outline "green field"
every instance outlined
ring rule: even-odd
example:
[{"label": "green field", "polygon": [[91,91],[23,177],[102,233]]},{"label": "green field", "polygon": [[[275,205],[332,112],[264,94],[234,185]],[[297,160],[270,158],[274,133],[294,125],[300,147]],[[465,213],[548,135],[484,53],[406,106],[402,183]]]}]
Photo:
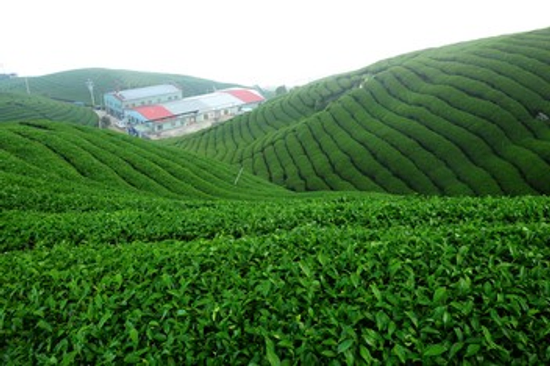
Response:
[{"label": "green field", "polygon": [[360,70],[327,78],[299,88],[266,104],[255,111],[226,123],[190,136],[175,139],[168,142],[189,151],[235,165],[244,166],[246,170],[295,191],[352,190],[406,194],[415,193],[442,195],[512,195],[550,193],[550,29],[486,39],[417,52],[382,61]]},{"label": "green field", "polygon": [[[27,78],[31,94],[38,95],[70,102],[76,101],[91,105],[91,96],[86,84],[87,79],[94,81],[94,92],[96,104],[101,104],[103,94],[116,90],[121,90],[167,83],[176,85],[181,88],[184,96],[191,96],[210,92],[214,89],[222,89],[236,85],[182,75],[168,74],[94,68],[95,69],[82,69],[62,72],[43,76]],[[25,78],[20,78],[0,80],[0,92],[26,93]]]},{"label": "green field", "polygon": [[292,193],[245,173],[234,186],[238,170],[188,153],[102,130],[71,124],[47,122],[1,123],[0,128],[0,204],[0,358],[5,365],[38,364],[168,364],[251,365],[322,364],[336,365],[421,363],[428,364],[546,364],[550,362],[550,283],[550,245],[550,201],[549,197],[483,198],[453,198],[354,193]]},{"label": "green field", "polygon": [[80,124],[90,126],[97,126],[99,118],[95,112],[90,108],[85,107],[65,102],[56,101],[45,97],[13,93],[0,92],[0,123],[7,122],[38,120],[60,121]]}]

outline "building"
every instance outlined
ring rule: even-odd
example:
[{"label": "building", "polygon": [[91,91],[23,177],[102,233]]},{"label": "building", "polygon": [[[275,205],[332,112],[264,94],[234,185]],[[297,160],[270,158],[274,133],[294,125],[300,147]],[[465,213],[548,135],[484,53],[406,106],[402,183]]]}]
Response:
[{"label": "building", "polygon": [[195,124],[194,129],[201,129],[228,120],[236,115],[244,113],[253,109],[265,101],[264,97],[255,90],[243,88],[231,88],[212,93],[171,101],[149,105],[140,105],[125,110],[124,124],[141,136],[159,135],[166,131],[184,128]]},{"label": "building", "polygon": [[125,111],[142,106],[157,104],[182,99],[182,91],[174,85],[164,84],[153,86],[112,92],[104,94],[104,103],[106,112],[120,120],[125,119]]}]

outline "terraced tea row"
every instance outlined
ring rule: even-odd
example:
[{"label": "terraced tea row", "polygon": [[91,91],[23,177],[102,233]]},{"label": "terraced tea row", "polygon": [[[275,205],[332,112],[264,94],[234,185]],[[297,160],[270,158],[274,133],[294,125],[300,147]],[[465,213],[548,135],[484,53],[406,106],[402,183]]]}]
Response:
[{"label": "terraced tea row", "polygon": [[41,120],[68,122],[91,126],[97,126],[99,118],[95,112],[91,109],[64,102],[55,101],[48,98],[36,96],[30,96],[25,94],[7,93],[0,92],[0,123],[7,122]]},{"label": "terraced tea row", "polygon": [[294,91],[267,104],[256,111],[221,126],[170,142],[184,149],[244,167],[249,171],[296,191],[315,190],[362,190],[384,192],[459,195],[512,194],[550,194],[550,29],[538,31],[471,42],[419,52],[384,61],[355,72],[326,79]]},{"label": "terraced tea row", "polygon": [[[205,160],[172,148],[163,147],[109,131],[96,131],[90,128],[60,123],[44,122],[22,122],[1,124],[0,150],[2,157],[2,173],[5,180],[4,186],[8,187],[10,180],[30,178],[54,183],[98,188],[106,194],[118,192],[127,192],[176,198],[249,198],[269,196],[273,194],[285,194],[285,191],[248,174],[243,174],[235,185],[238,169],[229,168],[223,164]],[[35,186],[34,182],[28,186]]]},{"label": "terraced tea row", "polygon": [[241,364],[386,364],[409,363],[436,364],[547,364],[550,360],[548,333],[550,296],[547,240],[550,236],[550,201],[543,197],[501,198],[436,198],[322,194],[315,198],[248,202],[188,202],[135,198],[141,203],[130,208],[48,213],[43,204],[1,213],[6,229],[0,235],[3,253],[0,257],[0,306],[2,313],[0,346],[4,364],[62,363]]}]

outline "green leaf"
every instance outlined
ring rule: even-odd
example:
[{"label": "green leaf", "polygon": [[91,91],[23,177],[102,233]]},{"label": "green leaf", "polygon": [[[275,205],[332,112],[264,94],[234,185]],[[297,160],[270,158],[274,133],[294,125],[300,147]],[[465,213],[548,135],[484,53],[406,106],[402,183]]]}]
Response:
[{"label": "green leaf", "polygon": [[277,355],[276,356],[274,343],[268,338],[266,338],[266,355],[269,362],[271,366],[278,366],[282,363],[281,362],[278,356]]},{"label": "green leaf", "polygon": [[490,348],[497,348],[497,346],[493,340],[490,331],[485,326],[481,326],[482,331],[485,339]]},{"label": "green leaf", "polygon": [[393,259],[390,261],[389,270],[390,276],[392,276],[392,277],[400,270],[402,266],[401,262],[395,259]]},{"label": "green leaf", "polygon": [[312,276],[312,273],[308,266],[304,263],[300,261],[298,264],[304,274],[309,278]]},{"label": "green leaf", "polygon": [[478,344],[470,344],[467,348],[466,352],[465,357],[469,357],[473,356],[477,354],[481,348],[482,347]]},{"label": "green leaf", "polygon": [[371,284],[370,287],[374,295],[378,302],[382,302],[382,297],[381,293],[377,287],[376,284]]},{"label": "green leaf", "polygon": [[433,301],[437,303],[439,303],[445,300],[447,296],[447,291],[446,287],[439,287],[435,292],[433,297]]},{"label": "green leaf", "polygon": [[449,359],[451,359],[464,347],[464,343],[460,342],[454,343],[450,350]]},{"label": "green leaf", "polygon": [[51,325],[45,321],[44,320],[40,320],[37,324],[38,327],[43,329],[49,332],[52,332],[53,329]]},{"label": "green leaf", "polygon": [[354,341],[353,339],[347,339],[339,344],[338,347],[338,353],[340,353],[344,352],[350,348],[353,345]]},{"label": "green leaf", "polygon": [[321,353],[323,356],[332,358],[337,356],[337,355],[334,351],[330,350],[323,350]]},{"label": "green leaf", "polygon": [[130,339],[134,346],[137,346],[139,339],[139,335],[137,330],[135,329],[137,328],[131,328],[129,332],[129,335]]},{"label": "green leaf", "polygon": [[134,353],[131,353],[127,355],[126,356],[124,359],[124,363],[133,364],[139,363],[140,362],[140,358],[138,354]]},{"label": "green leaf", "polygon": [[399,344],[396,344],[393,349],[392,352],[397,355],[400,360],[402,363],[406,363],[406,361],[408,357],[408,352],[406,348]]},{"label": "green leaf", "polygon": [[377,312],[376,317],[376,323],[379,331],[381,331],[387,328],[388,322],[389,324],[390,319],[386,313],[383,311],[381,310]]},{"label": "green leaf", "polygon": [[372,355],[371,355],[369,350],[364,346],[360,346],[360,354],[363,359],[368,363],[369,363],[373,360]]},{"label": "green leaf", "polygon": [[429,357],[438,356],[442,354],[447,351],[447,347],[441,344],[437,344],[427,347],[424,351],[423,356],[425,357]]},{"label": "green leaf", "polygon": [[377,347],[378,342],[380,338],[379,334],[374,330],[372,329],[366,329],[363,334],[362,336],[363,338],[366,342],[368,344],[372,347]]}]

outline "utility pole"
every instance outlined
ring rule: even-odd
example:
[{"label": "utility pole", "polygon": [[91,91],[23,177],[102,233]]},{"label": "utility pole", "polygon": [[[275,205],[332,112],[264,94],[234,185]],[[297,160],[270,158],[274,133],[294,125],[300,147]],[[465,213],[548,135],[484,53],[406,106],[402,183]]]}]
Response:
[{"label": "utility pole", "polygon": [[28,79],[28,77],[25,77],[25,81],[26,89],[27,94],[30,95],[31,93],[30,94],[30,89]]},{"label": "utility pole", "polygon": [[88,79],[85,83],[88,88],[91,97],[92,107],[95,108],[95,100],[93,91],[94,85],[93,81],[90,79]]},{"label": "utility pole", "polygon": [[241,166],[241,167],[236,178],[234,182],[234,185],[238,185],[237,184],[243,172],[244,168],[244,166]]}]

